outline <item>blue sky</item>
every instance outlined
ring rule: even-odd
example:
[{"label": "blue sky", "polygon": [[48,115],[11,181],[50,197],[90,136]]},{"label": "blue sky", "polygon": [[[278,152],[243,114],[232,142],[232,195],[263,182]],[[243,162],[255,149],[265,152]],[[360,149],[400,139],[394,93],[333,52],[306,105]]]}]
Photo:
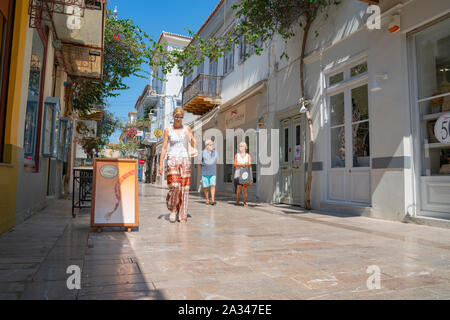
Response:
[{"label": "blue sky", "polygon": [[[108,8],[113,9],[117,6],[119,18],[129,18],[150,36],[157,40],[161,32],[165,31],[185,35],[189,35],[185,29],[187,27],[192,30],[197,31],[208,17],[219,1],[217,0],[196,0],[192,1],[180,0],[167,0],[163,1],[149,0],[108,0]],[[131,88],[120,92],[120,96],[109,100],[110,106],[108,109],[121,119],[127,118],[128,113],[134,110],[134,106],[137,99],[142,92],[145,86],[151,80],[132,77],[125,80],[126,84]],[[117,131],[111,138],[111,142],[116,143],[121,133]]]}]

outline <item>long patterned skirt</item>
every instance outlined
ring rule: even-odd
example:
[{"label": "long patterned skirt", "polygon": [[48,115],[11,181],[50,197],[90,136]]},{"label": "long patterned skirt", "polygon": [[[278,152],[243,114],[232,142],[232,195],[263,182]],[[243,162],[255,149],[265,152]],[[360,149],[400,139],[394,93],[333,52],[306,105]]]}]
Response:
[{"label": "long patterned skirt", "polygon": [[188,200],[190,187],[191,165],[190,158],[174,157],[167,156],[167,181],[169,189],[166,199],[167,207],[169,211],[178,215],[179,220],[187,220],[188,212]]}]

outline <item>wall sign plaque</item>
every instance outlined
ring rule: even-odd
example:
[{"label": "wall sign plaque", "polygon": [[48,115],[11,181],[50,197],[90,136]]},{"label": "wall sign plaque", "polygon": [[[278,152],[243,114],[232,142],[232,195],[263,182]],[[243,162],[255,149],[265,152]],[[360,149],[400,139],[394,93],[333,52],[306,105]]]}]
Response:
[{"label": "wall sign plaque", "polygon": [[105,165],[100,168],[100,173],[102,177],[109,179],[111,179],[117,176],[118,172],[118,170],[116,166],[112,165]]},{"label": "wall sign plaque", "polygon": [[434,130],[435,136],[440,143],[446,144],[450,144],[450,113],[447,113],[443,115],[436,121],[434,128]]}]

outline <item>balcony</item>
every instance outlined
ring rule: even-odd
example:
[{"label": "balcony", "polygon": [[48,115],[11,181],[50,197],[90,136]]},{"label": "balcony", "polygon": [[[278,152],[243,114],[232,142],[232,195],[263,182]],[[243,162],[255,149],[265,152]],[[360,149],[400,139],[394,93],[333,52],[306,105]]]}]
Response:
[{"label": "balcony", "polygon": [[195,115],[202,115],[214,108],[222,103],[222,100],[220,95],[221,89],[221,77],[215,75],[199,74],[189,85],[184,88],[183,95],[183,102],[184,110],[192,113]]},{"label": "balcony", "polygon": [[29,26],[33,28],[41,28],[44,23],[51,26],[54,32],[53,45],[55,49],[55,56],[60,65],[64,66],[66,72],[72,77],[81,77],[99,80],[102,78],[103,70],[104,38],[104,27],[106,15],[106,4],[105,0],[30,0],[29,11]]}]

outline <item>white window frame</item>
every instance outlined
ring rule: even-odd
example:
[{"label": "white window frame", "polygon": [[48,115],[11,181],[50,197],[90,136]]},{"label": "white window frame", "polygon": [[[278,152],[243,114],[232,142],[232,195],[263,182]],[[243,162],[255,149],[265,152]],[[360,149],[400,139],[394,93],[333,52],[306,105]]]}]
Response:
[{"label": "white window frame", "polygon": [[422,187],[422,179],[429,180],[439,183],[446,183],[449,176],[427,176],[422,174],[422,170],[424,165],[423,161],[422,144],[421,118],[420,111],[420,103],[425,102],[443,96],[448,96],[450,93],[446,93],[438,96],[428,97],[419,99],[418,73],[417,66],[417,56],[415,35],[428,28],[443,21],[448,13],[447,13],[429,23],[414,29],[406,35],[407,45],[407,51],[408,71],[410,72],[409,83],[410,90],[411,122],[412,150],[411,169],[413,173],[413,205],[411,209],[411,213],[416,216],[424,216],[437,218],[448,219],[448,213],[441,213],[438,211],[431,211],[425,207],[426,203],[422,198],[424,191]]}]

